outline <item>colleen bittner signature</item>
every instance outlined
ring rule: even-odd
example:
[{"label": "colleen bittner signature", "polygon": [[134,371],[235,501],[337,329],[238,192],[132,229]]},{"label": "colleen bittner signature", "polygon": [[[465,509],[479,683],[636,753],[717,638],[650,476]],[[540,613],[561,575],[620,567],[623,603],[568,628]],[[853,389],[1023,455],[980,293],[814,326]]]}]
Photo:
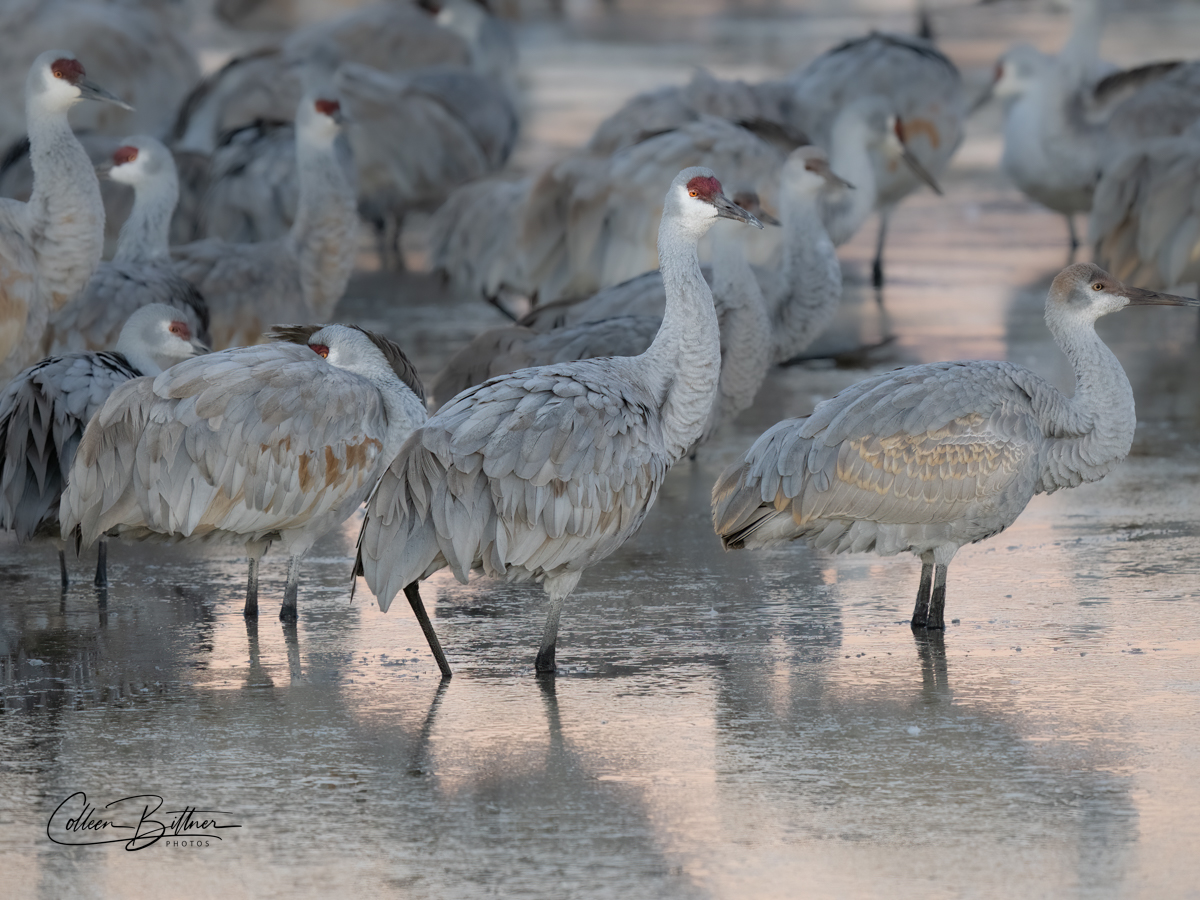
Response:
[{"label": "colleen bittner signature", "polygon": [[212,840],[222,840],[219,831],[242,826],[228,821],[232,814],[215,810],[202,810],[192,806],[168,810],[163,809],[164,797],[152,794],[135,795],[112,801],[100,808],[91,804],[83,791],[77,791],[61,802],[49,818],[46,829],[49,839],[58,844],[76,846],[122,843],[129,852],[150,847],[162,841],[165,846],[209,846]]}]

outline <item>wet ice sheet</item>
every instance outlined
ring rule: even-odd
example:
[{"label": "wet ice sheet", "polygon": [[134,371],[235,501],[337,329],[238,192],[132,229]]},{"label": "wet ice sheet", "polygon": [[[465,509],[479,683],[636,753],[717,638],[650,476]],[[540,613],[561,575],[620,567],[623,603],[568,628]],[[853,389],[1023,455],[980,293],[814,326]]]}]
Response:
[{"label": "wet ice sheet", "polygon": [[[285,574],[280,558],[264,563],[263,621],[248,627],[240,615],[245,561],[222,551],[114,547],[108,604],[101,608],[86,581],[91,557],[72,565],[78,584],[60,598],[52,549],[0,543],[0,894],[25,897],[281,897],[333,895],[425,897],[1183,897],[1200,885],[1197,747],[1200,724],[1200,606],[1195,595],[1199,442],[1194,312],[1133,309],[1100,325],[1133,380],[1141,419],[1134,455],[1103,482],[1036,500],[1008,532],[960,552],[950,572],[947,637],[915,641],[907,625],[919,567],[911,558],[825,557],[801,547],[723,555],[708,523],[707,494],[721,467],[778,417],[798,414],[865,373],[819,366],[773,372],[758,402],[723,439],[671,473],[659,503],[636,540],[586,575],[565,609],[554,685],[532,678],[532,661],[545,610],[540,589],[481,580],[464,587],[442,572],[425,583],[425,598],[457,675],[444,686],[405,605],[381,615],[362,586],[352,604],[346,587],[357,521],[319,543],[305,566],[300,623],[288,630],[273,618]],[[886,316],[854,285],[832,341],[894,333],[896,341],[869,365],[972,356],[1015,359],[1069,386],[1069,373],[1040,321],[1044,290],[1063,258],[1061,222],[1021,201],[991,170],[998,155],[994,116],[978,121],[941,198],[918,194],[899,211],[890,250]],[[77,790],[97,804],[151,791],[173,804],[224,810],[242,827],[205,847],[56,847],[44,832],[55,806]],[[527,159],[548,158],[588,130],[638,78],[687,77],[687,46],[621,45],[621,79],[551,134],[542,87],[592,83],[610,45],[557,43],[543,35],[529,51],[536,114]],[[396,334],[428,374],[472,332],[497,321],[492,310],[440,296],[428,278],[360,276],[338,316]],[[988,9],[979,29],[950,19],[952,54],[982,67],[1006,38]],[[1127,61],[1156,57],[1148,35],[1186,44],[1198,27],[1128,25]],[[819,18],[812,52],[870,23]],[[872,250],[869,230],[844,251],[855,273]],[[737,33],[752,48],[779,23],[750,22]],[[792,65],[783,41],[756,66]],[[1057,39],[1020,19],[1011,31]],[[738,53],[721,49],[718,63],[735,67]]]}]

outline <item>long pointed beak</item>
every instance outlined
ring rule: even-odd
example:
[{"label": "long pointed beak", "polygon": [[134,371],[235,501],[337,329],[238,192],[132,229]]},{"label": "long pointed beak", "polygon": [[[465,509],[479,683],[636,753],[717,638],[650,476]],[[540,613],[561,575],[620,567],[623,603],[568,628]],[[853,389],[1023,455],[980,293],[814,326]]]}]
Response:
[{"label": "long pointed beak", "polygon": [[96,100],[110,103],[132,112],[134,108],[89,79],[83,78],[76,84],[80,89],[82,99]]},{"label": "long pointed beak", "polygon": [[917,158],[906,145],[902,144],[901,156],[904,161],[916,175],[930,187],[938,196],[944,193],[932,175],[920,162]]},{"label": "long pointed beak", "polygon": [[995,87],[997,82],[993,80],[982,93],[971,105],[967,111],[967,117],[971,116],[993,99]]},{"label": "long pointed beak", "polygon": [[839,185],[851,189],[855,189],[853,184],[849,182],[834,172],[827,161],[820,159],[809,159],[805,164],[808,169],[822,176],[827,183],[831,185]]},{"label": "long pointed beak", "polygon": [[1128,299],[1130,305],[1164,305],[1200,308],[1200,300],[1181,296],[1133,287],[1123,286],[1121,294]]},{"label": "long pointed beak", "polygon": [[723,194],[718,194],[713,201],[716,208],[718,217],[733,219],[750,224],[760,229],[764,227],[762,223],[757,218],[728,199]]}]

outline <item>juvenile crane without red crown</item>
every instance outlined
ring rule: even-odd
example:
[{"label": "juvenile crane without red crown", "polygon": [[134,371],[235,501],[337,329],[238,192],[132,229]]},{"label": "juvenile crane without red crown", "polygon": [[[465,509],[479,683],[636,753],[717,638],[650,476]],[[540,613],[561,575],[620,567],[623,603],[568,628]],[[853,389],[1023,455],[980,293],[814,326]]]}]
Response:
[{"label": "juvenile crane without red crown", "polygon": [[726,199],[712,170],[693,166],[676,175],[665,198],[658,243],[667,303],[660,330],[648,349],[639,356],[589,359],[523,370],[500,376],[458,395],[406,441],[368,503],[356,565],[384,611],[402,588],[415,608],[420,601],[416,583],[446,566],[465,584],[471,568],[515,580],[542,580],[551,601],[536,664],[537,672],[554,672],[557,632],[563,603],[587,567],[611,554],[638,529],[655,499],[668,469],[700,435],[712,407],[720,369],[720,342],[712,295],[700,271],[696,244],[720,216],[760,225],[755,218]]},{"label": "juvenile crane without red crown", "polygon": [[994,536],[1013,522],[1034,495],[1099,480],[1129,452],[1136,424],[1132,388],[1119,362],[1094,332],[1096,318],[1132,305],[1200,306],[1198,300],[1129,287],[1092,264],[1078,264],[1062,270],[1052,283],[1046,302],[1046,323],[1074,369],[1077,388],[1069,399],[1037,374],[1009,362],[981,361],[947,362],[905,367],[862,382],[817,405],[810,416],[782,421],[767,431],[720,476],[713,490],[713,527],[727,549],[759,548],[804,537],[814,548],[838,552],[913,553],[923,560],[921,579],[912,621],[913,628],[943,629],[947,566],[960,546]]}]

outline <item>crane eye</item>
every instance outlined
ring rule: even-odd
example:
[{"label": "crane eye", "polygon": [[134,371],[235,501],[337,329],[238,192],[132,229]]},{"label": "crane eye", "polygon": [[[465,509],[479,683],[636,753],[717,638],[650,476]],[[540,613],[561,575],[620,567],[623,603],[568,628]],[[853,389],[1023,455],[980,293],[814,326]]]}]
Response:
[{"label": "crane eye", "polygon": [[329,353],[329,349],[327,345],[317,344],[310,344],[309,346],[315,353],[323,358],[327,358]]},{"label": "crane eye", "polygon": [[689,192],[689,196],[694,198],[699,196],[698,191],[694,190],[690,190]]},{"label": "crane eye", "polygon": [[1095,282],[1092,286],[1093,291],[1100,291],[1104,290],[1104,284],[1100,282]]},{"label": "crane eye", "polygon": [[185,340],[191,340],[190,329],[186,323],[175,321],[169,327],[169,332]]}]

